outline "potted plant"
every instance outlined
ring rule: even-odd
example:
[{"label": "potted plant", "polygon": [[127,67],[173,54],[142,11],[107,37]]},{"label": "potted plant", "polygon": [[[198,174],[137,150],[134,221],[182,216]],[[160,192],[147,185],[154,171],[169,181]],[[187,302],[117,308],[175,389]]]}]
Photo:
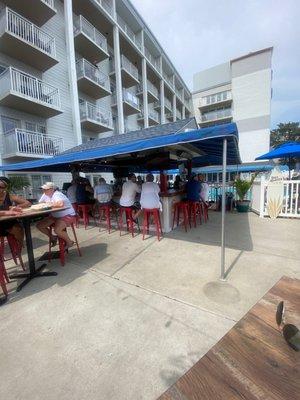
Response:
[{"label": "potted plant", "polygon": [[11,192],[15,193],[20,191],[30,186],[30,182],[28,178],[28,177],[19,175],[21,176],[13,175],[15,176],[10,176],[9,179],[10,183],[8,185],[8,191]]},{"label": "potted plant", "polygon": [[250,203],[250,200],[245,200],[245,196],[252,186],[255,179],[256,178],[256,174],[250,179],[252,180],[244,180],[240,178],[237,178],[234,182],[234,187],[236,188],[236,192],[239,199],[239,200],[236,201],[236,208],[238,212],[248,212]]}]

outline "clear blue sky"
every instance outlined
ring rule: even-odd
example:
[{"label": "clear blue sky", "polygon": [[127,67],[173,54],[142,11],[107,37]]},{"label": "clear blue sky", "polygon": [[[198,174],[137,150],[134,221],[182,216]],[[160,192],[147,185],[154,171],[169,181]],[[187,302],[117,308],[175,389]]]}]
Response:
[{"label": "clear blue sky", "polygon": [[131,0],[160,43],[191,90],[194,73],[253,51],[272,46],[274,47],[272,63],[273,75],[272,121],[270,126],[275,127],[279,122],[300,121],[300,0],[197,0]]}]

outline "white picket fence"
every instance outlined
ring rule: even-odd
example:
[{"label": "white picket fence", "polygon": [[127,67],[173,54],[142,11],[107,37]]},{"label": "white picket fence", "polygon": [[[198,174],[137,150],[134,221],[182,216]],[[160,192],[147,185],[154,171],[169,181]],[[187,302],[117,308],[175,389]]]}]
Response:
[{"label": "white picket fence", "polygon": [[[281,217],[287,217],[300,218],[300,180],[284,180],[283,183],[284,188],[283,193],[283,200],[282,209],[279,215]],[[251,205],[251,209],[262,217],[268,216],[266,205],[267,201],[267,193],[268,187],[267,182],[264,177],[261,177],[260,181],[255,181],[252,188]]]}]

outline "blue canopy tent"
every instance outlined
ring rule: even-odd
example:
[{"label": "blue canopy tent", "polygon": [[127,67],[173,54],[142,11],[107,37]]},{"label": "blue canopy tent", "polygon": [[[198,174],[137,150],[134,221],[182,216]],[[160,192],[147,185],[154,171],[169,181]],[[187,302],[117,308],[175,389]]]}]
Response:
[{"label": "blue canopy tent", "polygon": [[162,134],[163,129],[153,131],[146,129],[134,135],[130,133],[123,135],[118,135],[107,138],[94,140],[85,144],[78,146],[51,158],[0,166],[1,171],[36,171],[59,172],[70,172],[74,171],[91,172],[104,171],[111,172],[119,169],[128,171],[145,172],[153,170],[163,170],[176,168],[179,162],[192,162],[193,167],[221,164],[223,165],[222,227],[221,242],[221,278],[225,278],[225,232],[224,228],[225,218],[225,191],[226,169],[227,162],[232,165],[241,163],[238,148],[238,131],[235,123],[231,123],[202,129],[195,129],[182,132],[166,132]]},{"label": "blue canopy tent", "polygon": [[273,159],[279,158],[283,158],[288,159],[289,169],[289,173],[290,175],[290,170],[291,158],[296,157],[300,157],[300,143],[298,142],[289,142],[279,146],[273,150],[256,158],[256,160]]}]

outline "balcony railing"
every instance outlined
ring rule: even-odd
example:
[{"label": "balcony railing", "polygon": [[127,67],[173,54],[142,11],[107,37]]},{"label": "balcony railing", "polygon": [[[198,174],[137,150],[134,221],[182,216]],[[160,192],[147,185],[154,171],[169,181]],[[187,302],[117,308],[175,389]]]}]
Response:
[{"label": "balcony railing", "polygon": [[130,62],[124,55],[121,55],[121,67],[124,69],[138,80],[139,79],[139,75],[137,67]]},{"label": "balcony railing", "polygon": [[157,111],[153,110],[149,110],[148,113],[149,118],[150,118],[155,121],[158,122],[159,122],[160,118],[159,113]]},{"label": "balcony railing", "polygon": [[173,88],[174,88],[173,79],[167,75],[163,72],[163,77],[166,82]]},{"label": "balcony railing", "polygon": [[106,12],[112,16],[113,16],[113,7],[110,1],[106,0],[96,0],[96,1]]},{"label": "balcony railing", "polygon": [[138,37],[126,23],[120,16],[121,15],[117,14],[117,22],[120,27],[130,40],[142,51],[142,44]]},{"label": "balcony railing", "polygon": [[4,141],[3,139],[4,151],[5,155],[19,153],[26,155],[33,156],[52,156],[58,154],[63,151],[63,139],[57,136],[48,135],[30,131],[19,129],[14,129],[8,132],[3,135]]},{"label": "balcony railing", "polygon": [[148,60],[154,67],[159,73],[160,71],[160,64],[159,60],[154,57],[149,51],[146,47],[145,50],[145,56]]},{"label": "balcony railing", "polygon": [[226,118],[230,118],[232,117],[232,113],[230,108],[226,109],[222,109],[202,114],[201,118],[201,122],[213,121]]},{"label": "balcony railing", "polygon": [[182,118],[182,116],[180,112],[178,110],[176,113],[176,118],[177,120],[181,120]]},{"label": "balcony railing", "polygon": [[[8,8],[5,9],[6,26],[6,30],[10,33],[16,36],[31,45],[46,53],[51,57],[55,58],[56,54],[55,47],[55,39],[51,36],[26,19],[20,15]],[[2,21],[2,15],[1,18]]]},{"label": "balcony railing", "polygon": [[177,96],[181,101],[182,99],[182,92],[178,89],[175,87],[175,92]]},{"label": "balcony railing", "polygon": [[129,90],[123,89],[123,101],[124,101],[130,104],[137,109],[140,109],[140,102],[138,97],[133,93]]},{"label": "balcony railing", "polygon": [[[157,88],[148,80],[147,81],[147,91],[149,91],[154,96],[158,98],[159,96],[159,92]],[[140,84],[137,87],[137,93],[142,93],[143,91],[143,86],[144,85]],[[140,76],[139,79],[141,80]]]},{"label": "balcony railing", "polygon": [[95,66],[86,60],[85,59],[81,59],[76,62],[76,67],[77,77],[78,79],[83,78],[87,78],[91,80],[95,83],[103,87],[108,91],[110,91],[110,86],[109,77],[101,71]]},{"label": "balcony railing", "polygon": [[46,4],[50,7],[54,9],[54,0],[41,0],[42,2]]},{"label": "balcony railing", "polygon": [[99,124],[109,127],[107,128],[112,128],[113,124],[111,111],[110,111],[106,109],[95,105],[88,102],[84,102],[80,104],[80,116],[81,120],[83,120],[87,119]]},{"label": "balcony railing", "polygon": [[107,46],[107,41],[105,37],[88,21],[81,15],[75,20],[74,25],[74,32],[76,35],[79,31],[83,33],[91,39],[95,44],[106,52],[108,51]]},{"label": "balcony railing", "polygon": [[12,67],[8,67],[0,76],[0,88],[4,91],[10,91],[15,92],[12,94],[20,95],[31,100],[36,101],[42,104],[58,108],[60,108],[60,101],[59,90],[51,85],[43,82],[32,76],[22,72]]},{"label": "balcony railing", "polygon": [[207,106],[219,103],[226,101],[228,101],[232,99],[231,91],[230,90],[226,90],[228,91],[225,91],[217,93],[203,97],[200,104],[202,106]]}]

